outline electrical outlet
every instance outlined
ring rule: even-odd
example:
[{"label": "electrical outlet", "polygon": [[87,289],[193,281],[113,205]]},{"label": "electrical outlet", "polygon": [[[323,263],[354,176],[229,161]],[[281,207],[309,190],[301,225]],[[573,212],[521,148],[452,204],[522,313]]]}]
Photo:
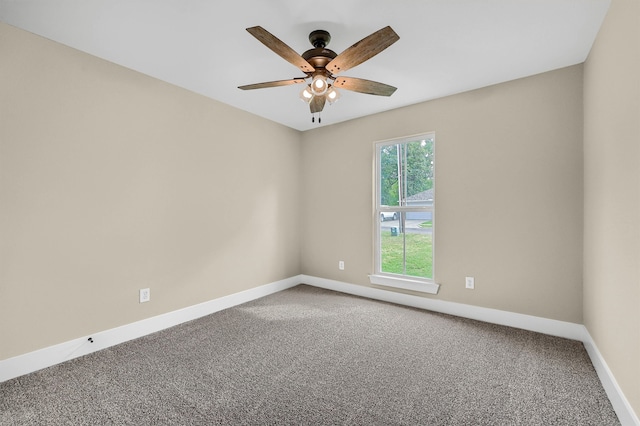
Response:
[{"label": "electrical outlet", "polygon": [[466,277],[465,280],[465,285],[466,289],[474,289],[474,277]]},{"label": "electrical outlet", "polygon": [[140,289],[139,294],[139,302],[142,303],[150,301],[150,289],[148,288],[144,289]]},{"label": "electrical outlet", "polygon": [[338,266],[340,270],[344,270],[345,268],[345,266],[344,261],[339,261],[339,262]]}]

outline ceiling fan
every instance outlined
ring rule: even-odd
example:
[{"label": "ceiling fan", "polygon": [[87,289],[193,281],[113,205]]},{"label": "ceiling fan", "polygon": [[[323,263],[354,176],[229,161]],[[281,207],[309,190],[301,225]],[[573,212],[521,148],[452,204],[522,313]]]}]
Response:
[{"label": "ceiling fan", "polygon": [[337,88],[373,95],[390,96],[396,91],[396,87],[373,81],[350,77],[337,77],[336,75],[360,64],[376,55],[397,41],[399,37],[389,25],[375,32],[338,54],[326,47],[331,39],[329,32],[322,30],[315,30],[309,34],[309,40],[314,47],[300,55],[282,41],[260,26],[247,28],[248,32],[274,52],[295,66],[307,76],[303,77],[239,86],[239,89],[248,90],[305,83],[311,79],[300,95],[301,99],[309,104],[313,122],[315,118],[313,114],[322,112],[326,102],[333,103],[338,99],[339,95]]}]

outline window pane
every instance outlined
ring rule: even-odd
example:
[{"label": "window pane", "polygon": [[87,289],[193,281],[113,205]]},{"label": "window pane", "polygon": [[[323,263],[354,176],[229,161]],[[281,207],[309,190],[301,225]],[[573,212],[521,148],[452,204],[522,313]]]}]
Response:
[{"label": "window pane", "polygon": [[395,220],[381,223],[380,230],[380,240],[381,272],[400,274],[404,274],[404,236],[400,231],[399,226],[399,221]]},{"label": "window pane", "polygon": [[405,275],[433,279],[432,264],[432,248],[433,250],[432,228],[429,221],[415,220],[407,220],[405,231],[406,269]]},{"label": "window pane", "polygon": [[398,145],[392,144],[394,145],[384,145],[380,146],[379,156],[380,160],[380,200],[377,200],[381,206],[395,206],[399,205],[399,189],[398,182],[399,172],[398,168],[399,160],[399,156]]},{"label": "window pane", "polygon": [[413,205],[418,201],[418,205],[425,205],[424,202],[430,201],[429,206],[433,204],[434,169],[433,138],[424,139],[398,144],[383,145],[379,146],[380,170],[380,198],[379,202],[381,206]]},{"label": "window pane", "polygon": [[[408,212],[400,215],[400,221],[385,221],[380,224],[380,258],[381,272],[433,279],[432,261],[433,241],[432,235],[433,233],[431,212]],[[406,214],[407,219],[403,220]]]},{"label": "window pane", "polygon": [[[407,205],[414,205],[416,200],[426,202],[428,199],[433,205],[433,179],[434,175],[433,170],[434,163],[433,148],[433,138],[405,143],[403,151],[404,157],[402,161],[404,178],[405,190]],[[417,205],[425,205],[423,202]]]}]

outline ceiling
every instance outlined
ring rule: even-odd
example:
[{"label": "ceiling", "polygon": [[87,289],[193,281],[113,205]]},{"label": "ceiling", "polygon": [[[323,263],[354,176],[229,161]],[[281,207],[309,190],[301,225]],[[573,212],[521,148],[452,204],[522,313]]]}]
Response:
[{"label": "ceiling", "polygon": [[[332,3],[297,0],[234,0],[225,2],[201,0],[0,0],[0,20],[6,23],[293,128],[302,131],[531,75],[580,63],[586,59],[611,0],[344,0]],[[343,91],[340,101],[326,106],[322,114],[322,124],[312,123],[309,109],[298,97],[301,85],[242,91],[236,86],[301,76],[296,68],[272,52],[247,32],[244,28],[260,25],[300,53],[312,48],[307,37],[316,28],[330,31],[332,39],[328,47],[338,53],[377,30],[390,25],[400,37],[399,41],[368,61],[347,71],[344,75],[382,82],[399,88],[390,98]]]}]

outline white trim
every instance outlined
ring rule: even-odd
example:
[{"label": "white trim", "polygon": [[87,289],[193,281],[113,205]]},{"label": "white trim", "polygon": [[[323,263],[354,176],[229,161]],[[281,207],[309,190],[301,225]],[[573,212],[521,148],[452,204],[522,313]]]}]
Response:
[{"label": "white trim", "polygon": [[368,276],[372,284],[403,289],[432,294],[437,294],[439,289],[439,283],[414,280],[402,277],[394,277],[376,274],[373,274]]},{"label": "white trim", "polygon": [[[99,332],[21,355],[0,361],[0,382],[4,381],[51,366],[140,337],[244,303],[296,286],[301,282],[301,276],[296,276],[274,282],[188,307],[149,318],[115,328]],[[93,343],[88,342],[89,338],[93,339]]]},{"label": "white trim", "polygon": [[618,384],[613,374],[602,356],[588,331],[585,326],[585,339],[583,342],[588,354],[611,403],[620,421],[623,426],[640,426],[640,420],[634,411]]},{"label": "white trim", "polygon": [[423,136],[433,135],[435,139],[435,131],[428,131],[424,132],[388,139],[375,141],[374,144],[379,145],[388,145],[394,143],[403,143],[415,141],[417,139],[425,137]]},{"label": "white trim", "polygon": [[464,304],[439,300],[359,285],[305,275],[301,275],[302,282],[314,286],[359,296],[457,316],[502,325],[523,329],[575,340],[583,341],[585,330],[583,325],[528,315]]},{"label": "white trim", "polygon": [[[306,275],[298,275],[289,278],[226,296],[196,305],[62,343],[8,359],[0,361],[0,382],[29,373],[140,337],[225,309],[242,304],[295,286],[301,283],[349,294],[413,307],[527,330],[582,341],[616,413],[623,426],[640,426],[640,421],[617,383],[614,376],[584,325],[498,310],[427,298]],[[88,342],[89,337],[93,338],[93,343]]]},{"label": "white trim", "polygon": [[[432,246],[431,262],[432,270],[432,277],[435,277],[435,258],[436,228],[435,209],[436,191],[435,178],[436,166],[434,162],[433,167],[433,173],[434,183],[432,188],[434,196],[431,205],[427,206],[409,206],[405,205],[393,206],[381,206],[381,160],[380,147],[385,146],[405,144],[420,140],[433,139],[433,155],[435,159],[436,150],[435,139],[436,131],[431,131],[422,133],[381,141],[374,142],[374,154],[373,159],[374,163],[373,190],[373,210],[374,214],[373,227],[374,242],[373,253],[374,268],[377,275],[383,274],[382,268],[381,249],[381,236],[382,230],[380,217],[383,211],[411,212],[431,212],[432,228],[431,226]],[[383,284],[377,283],[372,280],[373,284],[385,285],[409,290],[425,292],[423,289],[413,289],[411,284],[399,286],[400,281],[392,281],[391,284]],[[438,288],[434,289],[432,285],[426,293],[437,294]],[[399,220],[403,219],[405,215],[401,214]],[[406,234],[402,234],[403,241]]]}]

